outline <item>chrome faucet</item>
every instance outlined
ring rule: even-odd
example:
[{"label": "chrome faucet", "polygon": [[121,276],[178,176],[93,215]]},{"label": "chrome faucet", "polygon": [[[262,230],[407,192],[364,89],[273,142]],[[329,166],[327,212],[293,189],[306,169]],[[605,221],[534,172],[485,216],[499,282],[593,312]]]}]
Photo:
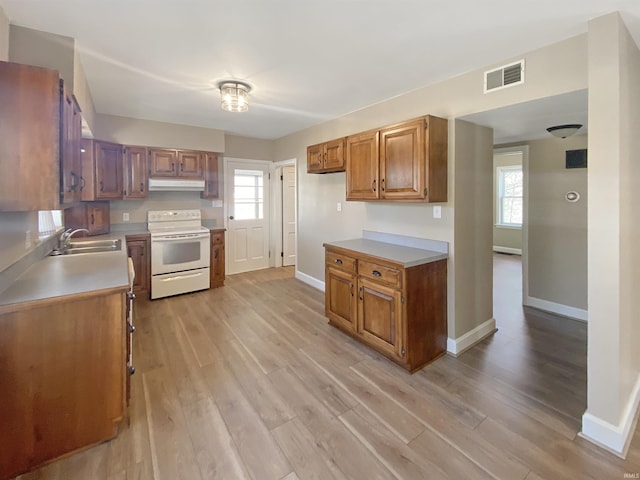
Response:
[{"label": "chrome faucet", "polygon": [[79,232],[89,232],[87,229],[81,228],[74,230],[70,228],[63,232],[59,240],[59,249],[63,251],[69,248],[71,241],[71,237],[75,234]]}]

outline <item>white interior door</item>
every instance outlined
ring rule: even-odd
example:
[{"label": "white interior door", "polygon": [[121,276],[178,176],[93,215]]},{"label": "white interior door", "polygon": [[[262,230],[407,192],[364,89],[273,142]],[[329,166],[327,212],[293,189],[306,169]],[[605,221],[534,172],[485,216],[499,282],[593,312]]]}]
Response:
[{"label": "white interior door", "polygon": [[294,165],[289,165],[282,168],[283,181],[281,182],[282,188],[282,226],[283,266],[288,266],[295,265],[296,261],[296,214],[295,210],[296,200],[296,174]]},{"label": "white interior door", "polygon": [[227,212],[227,270],[229,274],[240,273],[269,267],[269,162],[225,159],[225,185]]}]

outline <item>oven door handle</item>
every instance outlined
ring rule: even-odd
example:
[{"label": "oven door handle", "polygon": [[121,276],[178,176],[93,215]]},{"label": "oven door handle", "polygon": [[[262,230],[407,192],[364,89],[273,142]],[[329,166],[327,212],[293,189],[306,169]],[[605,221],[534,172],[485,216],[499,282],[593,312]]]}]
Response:
[{"label": "oven door handle", "polygon": [[195,277],[203,275],[204,272],[200,272],[191,274],[183,275],[179,275],[171,277],[159,279],[163,282],[168,282],[178,280]]},{"label": "oven door handle", "polygon": [[152,243],[157,242],[172,242],[189,240],[198,239],[203,239],[210,238],[210,234],[206,233],[207,234],[202,234],[186,235],[178,237],[152,237]]}]

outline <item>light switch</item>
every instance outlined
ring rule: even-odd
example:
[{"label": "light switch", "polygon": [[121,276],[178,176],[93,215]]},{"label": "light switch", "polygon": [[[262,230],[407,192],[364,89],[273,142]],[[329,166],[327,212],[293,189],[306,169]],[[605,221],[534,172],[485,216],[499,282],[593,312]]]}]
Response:
[{"label": "light switch", "polygon": [[442,215],[441,208],[441,206],[440,205],[436,205],[434,206],[433,207],[433,218],[438,219],[440,219]]},{"label": "light switch", "polygon": [[129,214],[128,212],[124,212],[123,215],[123,220],[124,222],[128,222],[129,220]]},{"label": "light switch", "polygon": [[337,212],[341,212],[342,208],[342,206],[341,202],[337,202]]}]

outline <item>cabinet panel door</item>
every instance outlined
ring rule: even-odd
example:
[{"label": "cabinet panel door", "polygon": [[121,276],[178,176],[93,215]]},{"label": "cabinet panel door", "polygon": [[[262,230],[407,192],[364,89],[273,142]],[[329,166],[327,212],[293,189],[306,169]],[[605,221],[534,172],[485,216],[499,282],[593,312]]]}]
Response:
[{"label": "cabinet panel door", "polygon": [[356,308],[357,306],[355,294],[355,275],[332,268],[327,268],[325,276],[326,286],[325,304],[326,316],[335,324],[349,331],[356,332]]},{"label": "cabinet panel door", "polygon": [[110,210],[108,202],[95,202],[87,205],[87,216],[86,220],[87,224],[87,228],[89,231],[89,235],[96,235],[109,233],[110,229]]},{"label": "cabinet panel door", "polygon": [[205,190],[201,193],[201,198],[214,199],[219,198],[218,160],[217,153],[210,153],[208,152],[204,154],[204,168]]},{"label": "cabinet panel door", "polygon": [[345,162],[344,149],[345,141],[343,138],[325,143],[324,156],[324,169],[328,171],[339,171],[345,169]]},{"label": "cabinet panel door", "polygon": [[132,239],[127,236],[127,244],[128,256],[132,259],[134,267],[135,273],[133,288],[135,293],[147,292],[149,289],[148,285],[150,276],[149,267],[149,240],[141,239]]},{"label": "cabinet panel door", "polygon": [[424,119],[382,130],[380,134],[380,154],[381,198],[421,199],[425,198],[424,185],[425,154],[424,135],[425,126]]},{"label": "cabinet panel door", "polygon": [[358,332],[364,340],[380,350],[397,357],[402,358],[401,349],[402,325],[402,313],[401,294],[399,290],[380,285],[359,276],[358,283]]},{"label": "cabinet panel door", "polygon": [[149,149],[149,157],[150,165],[149,163],[150,175],[152,177],[160,177],[165,176],[174,177],[178,175],[177,156],[177,152],[174,150],[160,149]]},{"label": "cabinet panel door", "polygon": [[124,152],[124,199],[134,199],[145,198],[147,195],[148,172],[147,165],[147,155],[145,147],[125,147]]},{"label": "cabinet panel door", "polygon": [[121,199],[123,194],[122,175],[122,145],[97,141],[94,144],[94,156],[96,179],[96,199]]},{"label": "cabinet panel door", "polygon": [[219,287],[224,285],[225,275],[225,260],[224,237],[224,232],[211,233],[211,255],[210,280],[211,288]]},{"label": "cabinet panel door", "polygon": [[307,147],[307,173],[323,171],[324,163],[323,159],[324,157],[324,144],[319,144]]},{"label": "cabinet panel door", "polygon": [[80,132],[76,130],[78,125],[77,121],[80,117],[79,110],[76,103],[63,87],[61,87],[60,118],[61,123],[60,138],[60,195],[61,203],[68,204],[80,200],[80,175],[79,140]]},{"label": "cabinet panel door", "polygon": [[197,178],[201,179],[204,177],[203,170],[203,157],[201,152],[185,151],[178,151],[178,158],[179,170],[178,174],[180,177]]},{"label": "cabinet panel door", "polygon": [[378,131],[347,137],[346,166],[346,200],[354,200],[375,199],[379,198],[378,145],[379,147],[379,140]]}]

